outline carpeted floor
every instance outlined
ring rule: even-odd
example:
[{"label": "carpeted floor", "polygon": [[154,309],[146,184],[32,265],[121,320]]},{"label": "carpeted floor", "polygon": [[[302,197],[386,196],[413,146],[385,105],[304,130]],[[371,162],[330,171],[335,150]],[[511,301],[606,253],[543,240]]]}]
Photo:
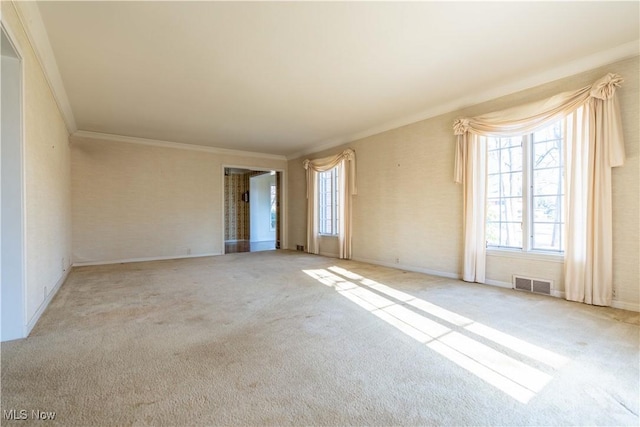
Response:
[{"label": "carpeted floor", "polygon": [[[284,251],[269,251],[206,258],[75,268],[28,339],[1,344],[3,424],[11,415],[27,414],[22,424],[107,425],[621,425],[639,425],[639,318],[637,313],[588,306],[552,298],[364,264]],[[55,412],[55,420],[44,424],[31,418],[35,411]]]}]

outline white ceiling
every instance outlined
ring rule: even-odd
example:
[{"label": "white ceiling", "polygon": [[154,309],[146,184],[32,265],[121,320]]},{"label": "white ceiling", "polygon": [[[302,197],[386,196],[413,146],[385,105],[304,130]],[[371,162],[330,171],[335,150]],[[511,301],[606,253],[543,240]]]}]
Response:
[{"label": "white ceiling", "polygon": [[374,2],[284,2],[38,2],[39,7],[77,126],[81,130],[272,154],[289,155],[362,136],[396,125],[458,100],[471,100],[473,95],[545,73],[548,69],[639,40],[639,2],[470,2]]}]

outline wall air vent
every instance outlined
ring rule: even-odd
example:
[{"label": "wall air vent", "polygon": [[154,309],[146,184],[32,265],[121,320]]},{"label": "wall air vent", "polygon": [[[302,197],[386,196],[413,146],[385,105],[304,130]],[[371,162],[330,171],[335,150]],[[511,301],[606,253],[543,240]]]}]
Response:
[{"label": "wall air vent", "polygon": [[513,280],[512,284],[514,289],[547,295],[551,294],[552,280],[530,278],[516,275],[513,275]]}]

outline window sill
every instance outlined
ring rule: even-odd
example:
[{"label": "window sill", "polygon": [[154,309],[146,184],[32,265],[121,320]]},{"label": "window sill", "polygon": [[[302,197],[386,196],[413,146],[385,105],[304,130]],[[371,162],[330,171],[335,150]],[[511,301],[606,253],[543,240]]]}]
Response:
[{"label": "window sill", "polygon": [[337,238],[338,238],[338,235],[336,234],[321,234],[320,232],[319,236],[322,237],[327,237],[332,238],[330,237]]},{"label": "window sill", "polygon": [[560,263],[564,263],[564,254],[562,254],[551,252],[535,251],[527,252],[520,250],[512,249],[487,248],[486,252],[487,256],[496,257],[511,258],[528,260]]}]

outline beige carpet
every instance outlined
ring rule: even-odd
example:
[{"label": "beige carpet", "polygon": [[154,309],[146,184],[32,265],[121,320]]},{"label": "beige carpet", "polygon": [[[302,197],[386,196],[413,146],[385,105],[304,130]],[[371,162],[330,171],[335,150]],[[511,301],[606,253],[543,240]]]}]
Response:
[{"label": "beige carpet", "polygon": [[[75,268],[28,339],[1,345],[3,424],[10,409],[27,411],[30,422],[40,425],[341,425],[639,425],[639,314],[572,303],[563,300],[363,264],[283,251],[272,251],[196,259]],[[56,413],[54,422],[34,422],[31,410]]]}]

